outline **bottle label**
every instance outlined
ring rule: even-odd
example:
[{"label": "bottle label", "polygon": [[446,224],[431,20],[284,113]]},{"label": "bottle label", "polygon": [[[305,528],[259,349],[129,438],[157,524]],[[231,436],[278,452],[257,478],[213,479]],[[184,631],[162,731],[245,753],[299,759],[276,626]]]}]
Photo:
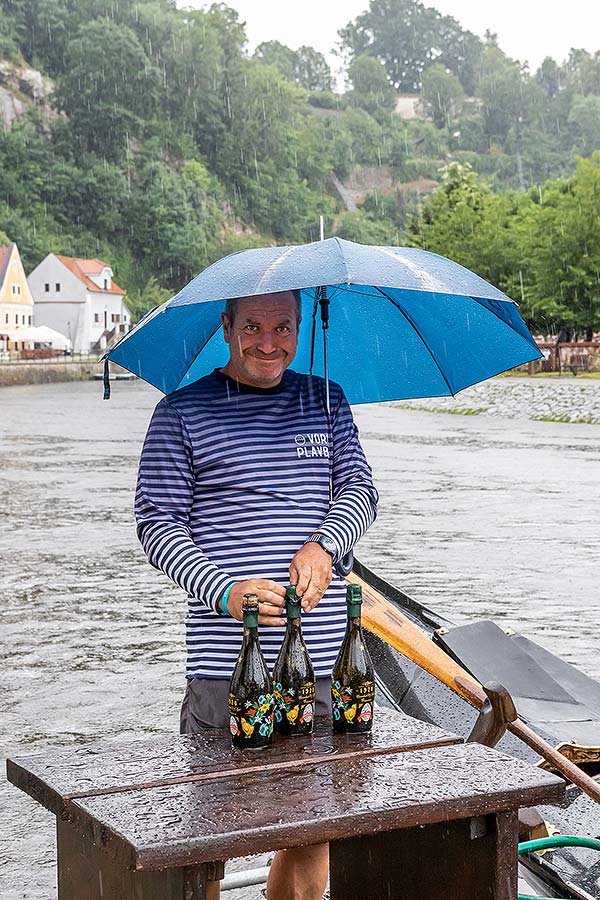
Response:
[{"label": "bottle label", "polygon": [[285,718],[290,725],[310,725],[314,717],[315,695],[315,687],[314,682],[307,682],[297,691],[294,687],[285,688],[278,682],[274,683],[275,707],[275,717],[277,722],[281,722]]},{"label": "bottle label", "polygon": [[242,700],[229,692],[228,699],[228,708],[230,717],[229,724],[230,731],[233,737],[238,737],[250,740],[253,736],[270,737],[273,730],[273,714],[274,696],[270,693],[261,694],[257,699],[252,698]]},{"label": "bottle label", "polygon": [[371,722],[373,717],[374,697],[374,681],[364,681],[355,689],[350,686],[342,686],[339,681],[333,681],[332,686],[332,709],[334,722],[345,721],[347,725],[358,724],[364,726]]}]

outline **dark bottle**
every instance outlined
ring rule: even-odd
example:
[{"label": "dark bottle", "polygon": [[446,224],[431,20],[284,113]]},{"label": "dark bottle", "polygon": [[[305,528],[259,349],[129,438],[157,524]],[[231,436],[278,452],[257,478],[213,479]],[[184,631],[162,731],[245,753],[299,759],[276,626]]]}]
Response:
[{"label": "dark bottle", "polygon": [[229,723],[233,747],[255,749],[262,748],[271,743],[273,730],[274,702],[271,679],[266,662],[261,651],[258,636],[258,598],[253,594],[245,594],[242,607],[244,630],[242,647],[231,678],[228,699]]},{"label": "dark bottle", "polygon": [[296,595],[296,586],[289,586],[286,590],[286,604],[287,626],[284,638],[273,671],[273,681],[275,700],[275,729],[277,733],[294,736],[311,734],[313,730],[315,705],[315,682],[314,671],[301,630],[301,604]]},{"label": "dark bottle", "polygon": [[362,591],[360,585],[352,584],[347,587],[346,597],[348,617],[346,633],[332,673],[332,699],[333,729],[337,732],[360,733],[369,731],[372,727],[374,704],[374,669],[367,649],[364,643],[361,621]]}]

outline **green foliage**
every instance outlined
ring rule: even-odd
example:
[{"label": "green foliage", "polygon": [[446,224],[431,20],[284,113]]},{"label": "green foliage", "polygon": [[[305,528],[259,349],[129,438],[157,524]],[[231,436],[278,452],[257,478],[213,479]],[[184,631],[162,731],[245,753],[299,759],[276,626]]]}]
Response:
[{"label": "green foliage", "polygon": [[388,221],[375,218],[359,211],[355,213],[347,212],[340,216],[336,223],[335,234],[344,239],[366,244],[387,246],[397,243],[398,232]]},{"label": "green foliage", "polygon": [[67,71],[61,79],[57,96],[60,107],[69,117],[74,135],[83,151],[92,151],[111,160],[119,161],[125,158],[131,139],[142,136],[146,120],[151,120],[157,112],[160,86],[160,72],[150,61],[133,31],[127,27],[110,22],[96,20],[81,27],[76,38],[69,43],[66,51]]},{"label": "green foliage", "polygon": [[6,59],[15,61],[20,59],[18,24],[17,20],[14,16],[0,14],[0,59]]},{"label": "green foliage", "polygon": [[171,296],[171,292],[160,286],[155,276],[151,276],[143,287],[128,293],[127,300],[130,309],[135,320],[139,320],[144,314],[159,306]]},{"label": "green foliage", "polygon": [[[524,314],[542,331],[548,321],[572,328],[587,328],[598,321],[596,290],[600,277],[598,160],[594,153],[600,146],[600,55],[574,49],[564,66],[546,58],[535,75],[503,54],[492,34],[483,42],[419,0],[370,0],[366,11],[342,31],[350,88],[343,96],[332,93],[331,73],[323,56],[308,46],[295,51],[275,41],[263,42],[249,59],[244,28],[235,10],[219,2],[201,10],[180,8],[171,0],[0,0],[0,56],[33,65],[55,80],[55,104],[63,114],[49,121],[38,110],[0,136],[0,239],[17,240],[27,270],[51,252],[106,258],[138,314],[167,297],[213,260],[247,246],[316,240],[321,213],[339,235],[370,244],[412,243],[455,258],[520,300]],[[346,212],[331,185],[331,172],[346,180],[359,166],[369,191],[357,213]],[[433,121],[404,121],[393,113],[395,91],[420,91]],[[413,183],[424,176],[443,183],[433,195],[420,202]]]},{"label": "green foliage", "polygon": [[340,31],[342,46],[352,58],[363,55],[373,56],[384,64],[390,82],[400,92],[416,93],[419,89],[422,71],[434,62],[446,67],[458,77],[468,93],[474,91],[476,67],[482,46],[478,38],[466,31],[450,16],[443,16],[434,8],[426,7],[418,0],[370,0],[368,10]]},{"label": "green foliage", "polygon": [[353,106],[363,109],[379,121],[385,120],[395,105],[395,94],[394,89],[387,79],[384,65],[376,59],[367,55],[354,57],[348,68],[348,77],[352,88],[349,95],[349,103]]},{"label": "green foliage", "polygon": [[429,67],[423,72],[422,81],[422,97],[433,119],[435,125],[439,128],[447,127],[455,121],[461,110],[464,96],[464,90],[458,78],[441,65],[437,64]]},{"label": "green foliage", "polygon": [[295,51],[277,41],[269,41],[258,44],[253,57],[264,64],[275,66],[286,79],[295,83],[309,91],[331,91],[332,85],[331,71],[323,55],[311,47],[303,46]]}]

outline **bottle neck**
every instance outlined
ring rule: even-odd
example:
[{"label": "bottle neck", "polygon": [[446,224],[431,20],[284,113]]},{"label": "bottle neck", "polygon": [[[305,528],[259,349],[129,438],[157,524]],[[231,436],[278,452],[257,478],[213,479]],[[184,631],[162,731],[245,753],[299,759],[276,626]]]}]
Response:
[{"label": "bottle neck", "polygon": [[244,637],[251,636],[258,637],[258,612],[252,612],[250,613],[244,613],[243,619]]},{"label": "bottle neck", "polygon": [[360,626],[361,621],[362,603],[349,601],[347,604],[347,609],[348,621],[357,621]]}]

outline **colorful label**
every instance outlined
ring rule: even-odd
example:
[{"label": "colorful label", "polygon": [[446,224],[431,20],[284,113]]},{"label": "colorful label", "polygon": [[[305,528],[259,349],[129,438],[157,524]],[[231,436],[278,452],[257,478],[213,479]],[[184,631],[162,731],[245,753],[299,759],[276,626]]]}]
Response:
[{"label": "colorful label", "polygon": [[260,738],[267,739],[273,734],[273,718],[274,696],[270,693],[261,694],[258,698],[241,700],[229,692],[228,701],[228,708],[230,716],[229,726],[232,737],[249,740]]},{"label": "colorful label", "polygon": [[360,684],[355,690],[349,686],[342,686],[338,680],[332,683],[332,708],[334,723],[341,725],[345,724],[349,726],[356,725],[365,729],[372,723],[374,703],[374,681],[366,681]]},{"label": "colorful label", "polygon": [[284,689],[280,682],[274,684],[275,708],[275,722],[282,723],[285,719],[290,726],[299,725],[307,727],[312,723],[314,716],[315,694],[315,687],[314,682],[306,682],[298,692],[292,687]]}]

